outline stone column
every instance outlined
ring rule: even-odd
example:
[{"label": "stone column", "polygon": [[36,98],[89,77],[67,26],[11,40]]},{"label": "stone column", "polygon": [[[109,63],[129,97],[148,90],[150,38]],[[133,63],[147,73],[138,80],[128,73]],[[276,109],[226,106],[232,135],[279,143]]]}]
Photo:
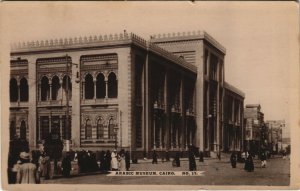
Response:
[{"label": "stone column", "polygon": [[205,116],[207,119],[206,136],[206,145],[207,143],[206,147],[209,151],[210,149],[210,128],[211,128],[210,126],[212,118],[212,114],[210,112],[210,87],[208,82],[207,84],[207,88],[205,94],[206,92],[207,96],[206,103],[203,104],[207,104],[207,112],[206,110],[207,116]]},{"label": "stone column", "polygon": [[179,120],[180,120],[178,116],[176,117],[175,130],[175,140],[176,148],[178,148],[179,144],[178,139],[179,141],[179,126],[178,128]]},{"label": "stone column", "polygon": [[[71,132],[71,137],[70,137],[72,145],[71,145],[73,150],[78,148],[80,145],[80,139],[81,113],[80,108],[81,110],[81,106],[80,85],[80,81],[76,81],[77,72],[80,72],[80,60],[81,54],[77,52],[73,52],[75,53],[68,53],[72,60],[72,64],[70,69],[69,67],[69,71],[71,72],[70,76],[74,76],[70,78],[72,86],[72,97],[70,106],[71,112],[70,110],[71,121],[70,128]],[[83,89],[84,91],[84,87],[83,85]]]},{"label": "stone column", "polygon": [[30,117],[29,116],[28,121],[29,139],[29,146],[31,150],[36,149],[37,143],[37,132],[36,134],[37,128],[37,106],[36,108],[37,100],[37,87],[38,87],[36,82],[37,78],[36,71],[37,73],[36,64],[36,59],[37,59],[36,55],[32,56],[27,56],[23,58],[28,60],[28,88],[29,94],[28,105],[28,114]]},{"label": "stone column", "polygon": [[144,94],[145,102],[144,100],[145,107],[144,112],[145,110],[144,117],[145,121],[144,140],[144,145],[146,153],[150,152],[149,151],[149,133],[150,135],[149,128],[150,119],[149,104],[149,100],[150,102],[149,95],[150,97],[149,92],[149,68],[148,51],[146,54],[145,64],[144,75],[145,88],[144,86]]},{"label": "stone column", "polygon": [[180,96],[180,104],[181,114],[180,129],[179,134],[180,132],[180,138],[179,136],[180,141],[179,146],[180,144],[180,148],[185,148],[185,144],[184,146],[185,140],[185,121],[186,119],[185,114],[186,116],[185,100],[184,102],[185,98],[184,96],[185,80],[183,74],[181,74],[181,79]]},{"label": "stone column", "polygon": [[17,83],[18,95],[18,100],[17,103],[18,101],[18,105],[19,107],[20,97],[20,82],[18,77]]},{"label": "stone column", "polygon": [[85,81],[83,81],[82,84],[82,100],[85,100]]},{"label": "stone column", "polygon": [[52,101],[52,78],[50,82],[49,80],[49,95],[48,100]]},{"label": "stone column", "polygon": [[37,88],[38,93],[38,97],[37,100],[40,101],[41,101],[41,96],[42,98],[41,93],[41,83],[39,80],[38,85],[38,90]]},{"label": "stone column", "polygon": [[168,79],[169,73],[169,69],[167,66],[166,70],[164,83],[164,98],[165,108],[164,125],[164,145],[167,150],[169,147],[170,128],[170,119],[169,104],[169,100],[168,98],[169,94],[168,89],[169,91],[169,83]]},{"label": "stone column", "polygon": [[109,98],[108,97],[108,80],[109,79],[105,78],[105,99]]},{"label": "stone column", "polygon": [[63,100],[64,92],[63,87],[62,83],[63,85],[63,80],[61,79],[60,78],[59,82],[61,90],[61,101],[60,99],[61,103],[62,104],[63,104]]},{"label": "stone column", "polygon": [[203,151],[204,149],[205,141],[204,143],[205,137],[204,124],[203,122],[207,116],[204,116],[204,103],[205,105],[204,101],[204,89],[205,79],[203,70],[204,58],[204,48],[203,41],[200,42],[202,43],[197,43],[197,48],[195,53],[195,57],[197,68],[197,74],[195,88],[195,95],[196,93],[195,100],[195,104],[196,104],[195,108],[195,112],[197,128],[195,137],[195,143],[198,148],[199,146],[199,150]]},{"label": "stone column", "polygon": [[41,120],[39,115],[38,118],[38,140],[41,140],[41,126],[40,128]]},{"label": "stone column", "polygon": [[163,134],[162,129],[162,116],[160,115],[158,119],[159,119],[159,147],[162,148],[162,139],[163,137],[162,132]]},{"label": "stone column", "polygon": [[94,86],[94,96],[93,96],[95,100],[97,99],[96,92],[97,91],[96,82],[97,82],[95,76],[93,80]]},{"label": "stone column", "polygon": [[[234,133],[233,134],[231,137],[231,150],[234,150],[235,148],[235,133],[236,135],[235,126],[235,115],[234,117],[235,111],[235,100],[236,99],[232,98],[232,124],[233,122],[232,128],[234,129],[232,129]],[[232,143],[233,140],[233,145]]]},{"label": "stone column", "polygon": [[153,149],[156,149],[156,114],[154,114],[153,130]]},{"label": "stone column", "polygon": [[52,129],[51,130],[51,125],[52,121],[50,120],[52,120],[52,116],[50,112],[49,119],[49,133],[50,133]]},{"label": "stone column", "polygon": [[62,115],[59,116],[60,122],[60,131],[61,139],[63,139],[62,125],[62,119],[63,121]]}]

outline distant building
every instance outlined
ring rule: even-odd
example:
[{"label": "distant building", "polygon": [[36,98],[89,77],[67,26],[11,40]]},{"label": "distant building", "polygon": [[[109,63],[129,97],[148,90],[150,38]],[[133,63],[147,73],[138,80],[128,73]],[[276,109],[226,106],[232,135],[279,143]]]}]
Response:
[{"label": "distant building", "polygon": [[261,138],[261,131],[264,124],[264,113],[261,112],[261,108],[260,104],[247,104],[244,110],[244,114],[245,132],[245,148],[249,151],[253,152],[254,153],[258,153],[260,148]]},{"label": "distant building", "polygon": [[162,35],[152,36],[149,42],[134,34],[123,33],[116,35],[109,35],[70,39],[50,40],[22,44],[12,47],[11,55],[10,96],[10,126],[11,136],[17,135],[28,140],[31,148],[37,148],[51,132],[58,133],[67,146],[70,141],[70,147],[74,150],[78,149],[101,150],[120,148],[133,151],[137,157],[142,157],[155,149],[159,151],[187,151],[188,147],[192,145],[209,154],[215,154],[219,151],[234,150],[241,149],[243,142],[243,107],[244,93],[225,82],[224,70],[225,48],[208,34],[205,31],[172,35]]},{"label": "distant building", "polygon": [[291,142],[291,141],[289,137],[283,137],[282,140],[282,148],[283,150],[287,150],[288,148],[289,146],[290,148]]},{"label": "distant building", "polygon": [[282,146],[283,141],[282,136],[282,129],[285,128],[285,120],[267,120],[266,123],[266,125],[268,129],[268,136],[269,148],[272,152],[277,153],[281,150],[283,149],[283,144]]}]

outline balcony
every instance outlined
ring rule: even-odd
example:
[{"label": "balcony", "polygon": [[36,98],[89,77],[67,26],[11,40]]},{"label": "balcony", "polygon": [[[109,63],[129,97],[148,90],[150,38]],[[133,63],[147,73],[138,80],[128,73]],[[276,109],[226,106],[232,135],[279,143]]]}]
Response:
[{"label": "balcony", "polygon": [[81,104],[82,106],[95,105],[117,105],[118,103],[118,99],[116,98],[103,98],[99,99],[85,99],[81,100]]},{"label": "balcony", "polygon": [[114,146],[116,141],[116,139],[91,139],[87,140],[81,140],[81,145],[86,146],[100,146],[98,145],[105,146]]},{"label": "balcony", "polygon": [[29,102],[28,101],[26,102],[22,102],[16,101],[18,102],[10,102],[10,107],[29,107]]},{"label": "balcony", "polygon": [[[66,106],[67,102],[66,100],[47,100],[45,101],[38,101],[38,107],[54,106]],[[71,105],[72,101],[73,100],[69,100],[69,105]]]}]

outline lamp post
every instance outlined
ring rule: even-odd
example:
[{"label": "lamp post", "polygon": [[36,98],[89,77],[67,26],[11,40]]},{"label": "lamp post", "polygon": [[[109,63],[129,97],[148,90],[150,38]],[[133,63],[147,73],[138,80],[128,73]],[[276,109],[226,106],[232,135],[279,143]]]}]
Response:
[{"label": "lamp post", "polygon": [[154,103],[154,122],[153,137],[154,144],[153,147],[155,151],[156,148],[156,117],[158,110],[158,104],[156,100]]},{"label": "lamp post", "polygon": [[[76,65],[76,68],[78,68],[78,64],[70,62],[69,62],[68,58],[69,58],[68,54],[66,54],[66,71],[67,75],[66,80],[66,122],[65,120],[66,128],[66,150],[67,152],[70,151],[70,138],[71,140],[69,129],[70,131],[69,116],[69,65]],[[80,82],[79,78],[79,74],[77,70],[76,77],[76,78],[75,82],[78,83]]]},{"label": "lamp post", "polygon": [[118,135],[117,137],[118,133],[118,129],[116,128],[114,128],[115,134],[115,148],[117,151],[117,145],[118,141],[117,139]]}]

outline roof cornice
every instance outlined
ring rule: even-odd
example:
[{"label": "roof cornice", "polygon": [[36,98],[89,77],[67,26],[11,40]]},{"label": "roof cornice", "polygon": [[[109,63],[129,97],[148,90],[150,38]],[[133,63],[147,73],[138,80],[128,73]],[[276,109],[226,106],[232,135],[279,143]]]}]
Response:
[{"label": "roof cornice", "polygon": [[146,40],[145,40],[138,36],[133,33],[127,34],[129,33],[114,34],[96,36],[82,37],[53,39],[47,40],[24,42],[15,43],[11,45],[11,53],[26,53],[35,52],[52,51],[56,51],[68,49],[76,49],[89,48],[105,46],[123,45],[127,45],[132,43],[141,47],[146,48]]},{"label": "roof cornice", "polygon": [[245,93],[232,85],[227,82],[225,82],[224,85],[225,89],[227,89],[231,91],[244,98],[245,98]]},{"label": "roof cornice", "polygon": [[151,36],[151,40],[150,41],[154,43],[175,42],[184,41],[186,41],[205,40],[211,44],[219,50],[224,54],[226,54],[226,48],[221,44],[205,31],[191,31],[193,32],[188,31],[190,32],[185,32],[179,33],[181,32],[175,33],[166,33],[154,35]]}]

